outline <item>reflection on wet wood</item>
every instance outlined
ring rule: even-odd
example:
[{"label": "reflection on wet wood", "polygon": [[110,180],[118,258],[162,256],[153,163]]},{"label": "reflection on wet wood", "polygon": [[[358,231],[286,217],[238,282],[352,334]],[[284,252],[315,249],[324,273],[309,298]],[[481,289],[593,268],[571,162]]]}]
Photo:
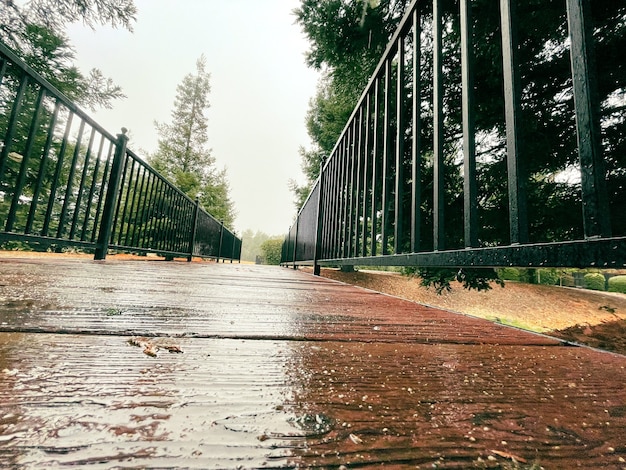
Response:
[{"label": "reflection on wet wood", "polygon": [[315,467],[326,468],[379,466],[437,468],[529,468],[536,464],[549,468],[621,468],[626,466],[626,357],[568,346],[554,339],[423,306],[284,269],[253,266],[143,262],[112,262],[28,260],[0,261],[0,467],[21,468],[66,466],[198,468]]}]

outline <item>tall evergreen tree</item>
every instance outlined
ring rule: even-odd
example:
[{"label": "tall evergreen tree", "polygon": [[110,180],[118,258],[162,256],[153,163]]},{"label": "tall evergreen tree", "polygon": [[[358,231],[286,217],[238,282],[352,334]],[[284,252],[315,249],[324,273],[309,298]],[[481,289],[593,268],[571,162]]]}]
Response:
[{"label": "tall evergreen tree", "polygon": [[208,121],[205,113],[210,106],[208,99],[210,91],[210,75],[206,70],[206,58],[202,56],[196,61],[196,72],[185,76],[178,86],[170,124],[154,122],[159,136],[157,151],[148,158],[154,168],[170,179],[175,185],[192,198],[199,198],[201,205],[215,218],[224,222],[228,226],[232,226],[235,216],[233,204],[229,196],[229,188],[225,169],[216,169],[215,160],[207,146],[207,135]]}]

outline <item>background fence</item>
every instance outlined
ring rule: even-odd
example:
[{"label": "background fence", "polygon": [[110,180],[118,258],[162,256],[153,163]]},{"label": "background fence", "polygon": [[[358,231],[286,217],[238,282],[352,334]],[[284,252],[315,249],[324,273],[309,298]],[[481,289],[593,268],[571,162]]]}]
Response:
[{"label": "background fence", "polygon": [[[610,30],[609,19],[623,22],[624,6],[614,3],[597,15],[608,22],[592,27],[591,3],[585,0],[569,0],[559,3],[524,2],[524,10],[518,13],[512,0],[502,0],[498,3],[463,0],[455,2],[412,1],[342,133],[284,243],[282,264],[359,265],[475,266],[480,267],[517,266],[626,267],[626,184],[626,157],[623,153],[626,100],[620,71],[626,66],[607,40],[597,46],[602,60],[596,60],[594,36]],[[602,87],[599,95],[597,66],[614,68],[612,73],[601,73]],[[558,93],[550,94],[554,83],[559,84]],[[535,29],[539,17],[546,25]]]},{"label": "background fence", "polygon": [[115,137],[102,128],[0,42],[0,199],[0,242],[17,242],[41,249],[70,246],[94,251],[96,259],[104,259],[109,249],[142,253],[153,252],[168,256],[195,256],[222,259],[240,259],[241,240],[125,146],[128,140],[125,131]]}]

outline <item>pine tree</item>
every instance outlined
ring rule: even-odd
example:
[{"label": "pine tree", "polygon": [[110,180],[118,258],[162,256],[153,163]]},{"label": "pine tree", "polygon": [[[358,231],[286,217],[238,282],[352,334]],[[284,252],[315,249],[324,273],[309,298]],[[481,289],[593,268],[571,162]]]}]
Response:
[{"label": "pine tree", "polygon": [[208,99],[210,91],[210,75],[206,70],[206,59],[202,55],[196,63],[196,74],[187,74],[177,88],[177,93],[171,115],[171,124],[154,122],[159,136],[157,151],[149,159],[154,168],[169,179],[192,199],[199,198],[201,205],[213,216],[228,226],[232,226],[234,219],[234,211],[233,204],[229,197],[229,188],[225,169],[216,169],[215,160],[207,146],[207,134],[208,122],[205,112],[210,106]]}]

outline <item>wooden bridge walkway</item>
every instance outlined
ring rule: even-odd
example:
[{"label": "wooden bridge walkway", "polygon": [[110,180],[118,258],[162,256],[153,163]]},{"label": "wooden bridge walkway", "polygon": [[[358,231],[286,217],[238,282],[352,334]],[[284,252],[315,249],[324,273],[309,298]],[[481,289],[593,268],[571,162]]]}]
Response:
[{"label": "wooden bridge walkway", "polygon": [[544,468],[626,468],[626,357],[568,345],[551,338],[420,305],[283,268],[232,264],[33,258],[0,258],[0,468],[49,468],[71,466],[94,468],[323,468],[384,466],[394,468],[528,468],[537,463]]}]

